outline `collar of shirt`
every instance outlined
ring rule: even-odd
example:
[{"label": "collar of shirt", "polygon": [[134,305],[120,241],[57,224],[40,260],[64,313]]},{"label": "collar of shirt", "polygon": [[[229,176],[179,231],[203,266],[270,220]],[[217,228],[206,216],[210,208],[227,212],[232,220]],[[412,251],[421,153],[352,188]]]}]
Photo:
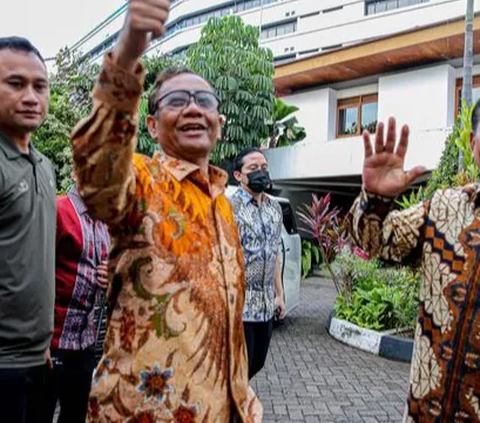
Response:
[{"label": "collar of shirt", "polygon": [[[251,203],[252,203],[258,206],[259,204],[254,200],[253,196],[244,190],[243,188],[239,187],[237,191],[239,197],[242,201],[245,206]],[[261,204],[259,205],[267,204],[270,200],[270,198],[264,192],[263,194],[263,200]]]},{"label": "collar of shirt", "polygon": [[88,210],[83,200],[77,190],[75,186],[74,186],[69,190],[68,195],[69,197],[74,200],[72,203],[74,206],[76,210],[79,215],[82,215],[88,212]]},{"label": "collar of shirt", "polygon": [[21,152],[10,137],[4,133],[0,131],[0,149],[2,149],[6,157],[10,160],[14,160],[22,156],[28,156],[32,158],[36,162],[41,162],[42,158],[41,154],[36,149],[30,141],[29,148],[31,154],[26,155]]},{"label": "collar of shirt", "polygon": [[228,174],[219,168],[209,165],[208,169],[209,175],[209,182],[202,177],[199,171],[200,167],[197,165],[184,160],[171,157],[157,152],[154,157],[154,159],[158,160],[168,172],[180,182],[187,178],[190,178],[204,185],[207,190],[209,189],[209,183],[212,187],[212,196],[215,197],[224,191],[228,183]]}]

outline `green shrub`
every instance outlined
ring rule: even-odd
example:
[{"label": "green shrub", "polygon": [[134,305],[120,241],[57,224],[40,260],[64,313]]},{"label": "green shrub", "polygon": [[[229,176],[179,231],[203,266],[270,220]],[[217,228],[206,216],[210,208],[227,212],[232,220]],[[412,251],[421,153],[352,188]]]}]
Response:
[{"label": "green shrub", "polygon": [[[437,167],[432,173],[431,177],[424,188],[406,194],[400,198],[397,202],[401,209],[406,209],[422,201],[430,198],[436,190],[452,187],[459,187],[478,180],[480,175],[470,147],[471,117],[473,112],[474,106],[469,107],[464,105],[456,121],[452,131],[448,136],[446,140],[444,149]],[[459,172],[459,151],[463,152],[463,170]]]},{"label": "green shrub", "polygon": [[319,265],[321,260],[320,255],[320,251],[319,247],[315,245],[312,241],[306,239],[302,239],[302,258],[301,262],[302,268],[302,280],[309,276],[315,265]]},{"label": "green shrub", "polygon": [[344,251],[336,257],[332,267],[342,281],[345,288],[338,296],[334,308],[336,317],[349,321],[361,327],[381,331],[390,329],[413,328],[416,321],[418,310],[418,296],[420,280],[419,275],[408,268],[402,267],[385,267],[383,263],[375,259],[367,261],[350,252]]}]

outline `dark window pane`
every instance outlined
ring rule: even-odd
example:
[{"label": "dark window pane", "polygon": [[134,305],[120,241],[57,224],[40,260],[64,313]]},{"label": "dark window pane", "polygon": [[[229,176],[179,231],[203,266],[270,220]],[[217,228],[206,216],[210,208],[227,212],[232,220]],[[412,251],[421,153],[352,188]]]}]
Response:
[{"label": "dark window pane", "polygon": [[[472,92],[472,104],[475,104],[479,99],[480,101],[480,87],[473,87]],[[457,113],[459,113],[461,112],[462,102],[462,89],[458,90],[458,108]]]},{"label": "dark window pane", "polygon": [[387,5],[385,1],[379,1],[381,2],[377,2],[376,7],[376,11],[377,13],[382,12],[387,10]]},{"label": "dark window pane", "polygon": [[371,0],[366,2],[366,14],[368,15],[372,14],[379,13],[400,8],[419,4],[423,3],[427,3],[431,0]]},{"label": "dark window pane", "polygon": [[388,0],[387,3],[387,10],[393,10],[397,8],[398,8],[398,0]]},{"label": "dark window pane", "polygon": [[338,129],[339,135],[353,135],[357,134],[358,124],[357,119],[358,111],[358,107],[352,107],[350,108],[340,109],[339,114],[339,127]]}]

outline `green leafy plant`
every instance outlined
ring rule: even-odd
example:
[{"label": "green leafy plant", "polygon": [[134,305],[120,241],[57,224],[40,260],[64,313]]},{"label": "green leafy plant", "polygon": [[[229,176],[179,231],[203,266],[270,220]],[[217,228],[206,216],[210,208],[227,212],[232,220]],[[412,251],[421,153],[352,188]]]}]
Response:
[{"label": "green leafy plant", "polygon": [[425,195],[423,187],[421,187],[417,190],[412,190],[409,195],[404,195],[398,200],[396,200],[396,203],[403,209],[407,209],[411,207],[412,206],[417,204],[423,200]]},{"label": "green leafy plant", "polygon": [[267,142],[270,134],[268,124],[272,119],[274,96],[273,77],[274,73],[273,54],[269,49],[261,48],[259,44],[259,31],[256,27],[244,24],[241,18],[236,15],[222,18],[211,18],[203,28],[200,40],[187,50],[187,60],[190,67],[213,85],[221,101],[220,111],[225,118],[221,141],[217,145],[212,155],[212,161],[218,164],[233,157],[244,148],[252,146],[260,146]]},{"label": "green leafy plant", "polygon": [[339,279],[343,280],[344,286],[350,286],[351,290],[346,289],[338,295],[334,308],[336,317],[356,324],[361,327],[378,330],[413,328],[417,319],[420,276],[411,269],[404,267],[387,267],[381,262],[375,259],[367,260],[345,249],[337,257],[332,266]]},{"label": "green leafy plant", "polygon": [[269,147],[271,148],[288,146],[295,142],[301,141],[306,138],[306,133],[305,128],[299,125],[296,116],[290,116],[299,110],[297,106],[290,105],[277,98],[274,100],[273,119],[270,125],[270,136]]},{"label": "green leafy plant", "polygon": [[[422,201],[430,198],[436,190],[452,187],[459,187],[471,182],[477,181],[480,175],[479,171],[474,159],[470,146],[471,120],[474,106],[469,107],[464,104],[462,110],[457,119],[452,131],[446,139],[445,146],[438,165],[424,189],[420,189],[415,193],[413,192],[400,198],[397,202],[401,208],[407,208]],[[459,172],[458,158],[461,150],[463,153],[463,171]]]},{"label": "green leafy plant", "polygon": [[474,106],[474,104],[470,107],[464,102],[459,118],[460,120],[459,124],[461,129],[455,139],[455,143],[458,149],[463,152],[463,170],[460,174],[460,179],[457,181],[461,184],[472,181],[478,180],[479,174],[479,170],[475,162],[472,151],[470,147],[470,137],[472,130],[471,122]]},{"label": "green leafy plant", "polygon": [[64,48],[56,57],[56,73],[50,77],[50,86],[51,96],[49,112],[46,120],[40,128],[32,134],[32,141],[38,150],[48,157],[52,163],[57,177],[57,190],[60,194],[66,192],[72,184],[71,174],[73,166],[70,137],[71,132],[76,124],[90,112],[93,103],[91,93],[98,70],[98,66],[91,64],[80,62],[77,56]]},{"label": "green leafy plant", "polygon": [[301,261],[302,267],[302,279],[305,279],[311,272],[314,266],[320,264],[320,252],[319,247],[309,240],[303,238],[302,243],[302,257]]}]

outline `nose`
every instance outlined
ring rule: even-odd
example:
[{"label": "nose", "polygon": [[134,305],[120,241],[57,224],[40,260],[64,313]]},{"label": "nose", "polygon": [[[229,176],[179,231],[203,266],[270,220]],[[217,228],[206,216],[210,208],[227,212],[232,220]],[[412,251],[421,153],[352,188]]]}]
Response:
[{"label": "nose", "polygon": [[38,99],[37,94],[35,90],[32,85],[27,85],[24,92],[22,99],[23,102],[30,105],[34,105],[38,104]]},{"label": "nose", "polygon": [[196,102],[195,97],[191,96],[188,103],[185,108],[184,107],[183,113],[189,115],[194,115],[198,116],[203,114],[202,110],[198,105]]}]

